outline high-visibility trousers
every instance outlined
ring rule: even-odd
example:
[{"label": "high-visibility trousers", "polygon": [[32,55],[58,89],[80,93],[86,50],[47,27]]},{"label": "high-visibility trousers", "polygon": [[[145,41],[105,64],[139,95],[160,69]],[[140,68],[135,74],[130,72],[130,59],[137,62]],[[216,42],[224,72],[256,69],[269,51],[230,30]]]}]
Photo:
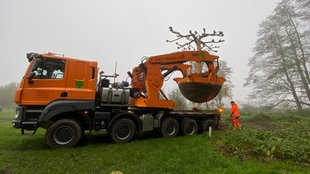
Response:
[{"label": "high-visibility trousers", "polygon": [[239,116],[232,116],[231,118],[233,123],[233,127],[240,127],[241,125],[238,119],[239,119]]}]

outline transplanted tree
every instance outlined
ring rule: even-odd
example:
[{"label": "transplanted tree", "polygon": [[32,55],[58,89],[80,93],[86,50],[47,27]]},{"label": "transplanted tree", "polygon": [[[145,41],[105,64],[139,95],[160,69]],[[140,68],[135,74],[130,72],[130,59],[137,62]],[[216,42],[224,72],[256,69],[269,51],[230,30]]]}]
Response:
[{"label": "transplanted tree", "polygon": [[[172,33],[176,35],[176,39],[170,40],[166,40],[166,41],[171,43],[174,42],[178,45],[178,49],[182,49],[186,48],[190,50],[191,49],[203,50],[205,49],[210,52],[217,52],[215,49],[220,47],[214,45],[214,43],[219,43],[224,41],[225,40],[217,39],[219,40],[214,40],[214,38],[208,40],[204,40],[204,39],[212,37],[223,37],[224,35],[222,31],[214,31],[211,33],[207,33],[205,28],[203,28],[203,32],[200,34],[196,31],[192,32],[191,29],[188,34],[181,34],[180,32],[176,31],[171,27],[169,27],[169,29]],[[185,39],[185,42],[180,43],[176,41],[181,40],[181,39]],[[195,48],[193,45],[191,44],[195,44]]]},{"label": "transplanted tree", "polygon": [[310,106],[310,91],[309,86],[310,82],[308,69],[310,65],[309,58],[310,52],[309,35],[304,22],[301,18],[302,15],[296,11],[296,4],[289,0],[283,0],[278,5],[271,16],[261,23],[257,41],[254,50],[254,56],[249,60],[250,72],[245,85],[248,86],[253,87],[253,91],[250,97],[252,101],[263,106],[271,108],[277,106],[295,106],[299,109],[301,109],[305,106]]},{"label": "transplanted tree", "polygon": [[[203,28],[203,32],[200,34],[196,31],[192,32],[191,29],[188,34],[181,34],[180,32],[176,31],[171,27],[169,27],[169,29],[172,33],[176,35],[176,39],[170,40],[166,40],[166,42],[173,43],[175,42],[178,47],[176,48],[181,49],[192,50],[190,49],[197,50],[203,50],[205,49],[210,52],[218,52],[214,49],[218,48],[218,46],[215,46],[214,43],[219,43],[225,41],[220,39],[216,40],[212,39],[207,40],[203,40],[212,37],[223,37],[224,35],[222,31],[213,31],[213,33],[207,33],[205,28]],[[193,62],[194,65],[195,63],[196,69],[195,67],[196,73],[200,73],[202,69],[202,64]],[[180,40],[185,40],[185,42],[179,43],[180,42],[176,42]],[[191,45],[195,43],[195,46]]]},{"label": "transplanted tree", "polygon": [[[167,40],[167,42],[172,43],[176,43],[178,49],[191,50],[205,50],[211,53],[216,53],[219,46],[214,45],[217,43],[223,42],[225,40],[219,39],[224,36],[223,32],[221,31],[214,31],[208,34],[205,28],[203,28],[203,32],[200,34],[196,31],[194,31],[194,32],[190,30],[188,34],[182,34],[171,27],[169,27],[169,29],[172,33],[176,35],[176,38],[171,40]],[[212,104],[219,106],[223,106],[223,99],[229,97],[227,98],[231,98],[232,96],[231,90],[233,86],[230,80],[230,76],[232,72],[231,68],[227,66],[227,64],[225,61],[221,60],[219,64],[221,65],[218,74],[221,76],[225,77],[227,81],[223,85],[221,90],[217,97],[212,101]],[[205,68],[201,63],[191,62],[193,63],[195,67],[196,73],[200,73]]]}]

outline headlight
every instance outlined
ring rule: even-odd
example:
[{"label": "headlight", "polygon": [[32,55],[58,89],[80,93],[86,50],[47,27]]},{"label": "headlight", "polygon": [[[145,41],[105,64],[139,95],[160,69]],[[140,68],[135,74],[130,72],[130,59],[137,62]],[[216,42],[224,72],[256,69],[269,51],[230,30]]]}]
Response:
[{"label": "headlight", "polygon": [[19,114],[19,112],[21,111],[17,110],[15,116],[15,118],[18,118]]}]

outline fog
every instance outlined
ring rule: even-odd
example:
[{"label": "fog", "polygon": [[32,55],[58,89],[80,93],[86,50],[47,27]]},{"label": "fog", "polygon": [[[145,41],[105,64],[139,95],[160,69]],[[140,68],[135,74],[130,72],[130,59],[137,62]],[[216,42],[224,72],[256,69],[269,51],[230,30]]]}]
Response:
[{"label": "fog", "polygon": [[[218,0],[197,0],[193,1],[177,0],[152,0],[148,1],[138,0],[125,1],[117,0],[113,1],[99,0],[84,1],[78,0],[55,0],[51,1],[39,0],[0,0],[0,45],[1,53],[0,76],[0,86],[13,82],[19,82],[27,68],[28,64],[25,53],[32,52],[44,53],[49,52],[64,54],[64,56],[98,61],[101,70],[108,74],[114,73],[114,66],[117,61],[117,73],[120,74],[119,80],[125,80],[127,76],[126,72],[131,70],[134,66],[138,65],[142,57],[169,53],[178,51],[175,44],[167,43],[166,39],[173,39],[174,35],[169,30],[169,26],[182,33],[186,33],[190,30],[201,32],[203,27],[210,32],[214,30],[220,30],[224,32],[224,42],[219,44],[218,54],[221,60],[225,60],[233,70],[232,81],[235,87],[233,93],[235,100],[245,102],[249,90],[243,86],[248,70],[247,64],[256,40],[256,34],[258,30],[258,26],[267,16],[271,14],[278,0],[263,0],[259,1],[239,0],[232,1]],[[173,83],[168,83],[167,90],[177,87]]]}]

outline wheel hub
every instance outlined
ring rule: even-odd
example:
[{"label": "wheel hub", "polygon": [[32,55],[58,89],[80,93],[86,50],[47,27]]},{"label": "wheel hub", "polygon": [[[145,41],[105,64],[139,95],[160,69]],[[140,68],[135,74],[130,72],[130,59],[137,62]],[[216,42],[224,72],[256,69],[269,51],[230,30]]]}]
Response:
[{"label": "wheel hub", "polygon": [[173,135],[175,133],[176,129],[174,125],[173,124],[169,124],[171,125],[167,126],[166,131],[169,135]]},{"label": "wheel hub", "polygon": [[57,128],[54,133],[53,137],[56,143],[62,145],[64,145],[68,143],[73,139],[74,135],[74,131],[71,127],[67,126],[63,126],[58,128]]},{"label": "wheel hub", "polygon": [[131,130],[129,126],[124,124],[125,125],[120,125],[117,130],[116,132],[116,136],[120,139],[123,140],[129,137],[131,133]]}]

